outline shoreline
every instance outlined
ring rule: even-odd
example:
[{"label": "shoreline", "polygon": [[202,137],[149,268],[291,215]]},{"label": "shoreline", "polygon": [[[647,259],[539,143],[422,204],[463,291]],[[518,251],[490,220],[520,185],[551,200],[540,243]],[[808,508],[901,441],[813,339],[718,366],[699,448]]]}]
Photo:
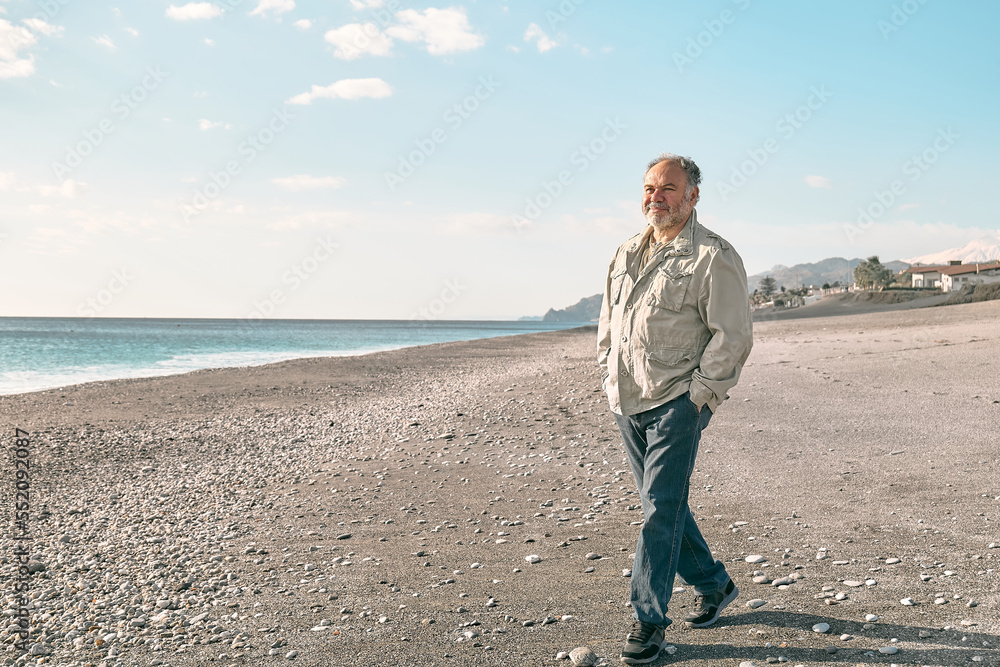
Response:
[{"label": "shoreline", "polygon": [[[130,369],[139,374],[103,377],[75,382],[11,391],[0,391],[0,396],[10,396],[60,390],[69,387],[101,382],[174,376],[193,372],[209,370],[222,370],[232,368],[254,368],[301,359],[353,357],[437,344],[440,343],[417,343],[382,347],[375,349],[332,351],[321,353],[314,352],[288,353],[295,356],[284,357],[284,353],[275,353],[283,357],[258,363],[199,367],[180,370],[164,370],[163,372],[151,373],[152,368]],[[509,336],[530,335],[542,332],[504,334],[482,338],[463,339],[469,341]],[[566,329],[557,329],[556,331],[576,329],[594,325],[582,322],[579,326]],[[211,356],[218,353],[205,353],[201,356]],[[237,352],[219,353],[233,355]],[[155,319],[153,318],[130,318],[134,319]],[[110,319],[129,319],[127,318],[106,318]]]},{"label": "shoreline", "polygon": [[[0,397],[4,421],[32,433],[32,559],[45,566],[32,576],[34,641],[60,665],[252,665],[290,662],[307,665],[565,665],[555,655],[586,644],[610,664],[617,660],[630,620],[626,577],[642,511],[599,380],[593,327],[423,346],[354,357],[298,359],[265,366],[79,385],[60,391]],[[743,378],[705,432],[691,486],[691,506],[708,541],[742,591],[714,627],[693,631],[676,622],[666,631],[678,661],[691,667],[718,667],[782,656],[793,665],[919,664],[923,665],[1000,664],[998,560],[1000,492],[994,428],[1000,416],[1000,388],[995,371],[1000,302],[925,311],[761,323]],[[694,601],[681,581],[669,613],[676,621]],[[10,560],[0,563],[0,581],[11,581]],[[832,626],[828,634],[811,631],[820,621]]]}]

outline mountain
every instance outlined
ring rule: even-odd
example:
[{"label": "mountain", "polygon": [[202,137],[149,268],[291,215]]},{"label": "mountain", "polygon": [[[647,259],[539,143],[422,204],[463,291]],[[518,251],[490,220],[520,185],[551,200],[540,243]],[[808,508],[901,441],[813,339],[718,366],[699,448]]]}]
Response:
[{"label": "mountain", "polygon": [[[772,276],[779,287],[792,288],[811,285],[820,286],[825,283],[844,282],[853,282],[853,272],[855,267],[864,260],[857,258],[849,260],[842,258],[828,258],[815,263],[809,263],[799,264],[789,267],[782,265],[775,265],[770,271],[748,276],[748,291],[752,292],[757,289],[761,280],[768,275]],[[909,264],[901,261],[889,261],[882,264],[895,273],[908,268]]]},{"label": "mountain", "polygon": [[993,236],[985,236],[973,241],[962,247],[913,258],[905,261],[911,264],[936,265],[946,265],[953,260],[960,260],[964,263],[988,263],[994,260],[1000,259],[1000,232]]},{"label": "mountain", "polygon": [[592,296],[581,299],[578,303],[561,310],[550,309],[542,318],[542,321],[551,322],[589,322],[599,320],[603,294],[597,294]]}]

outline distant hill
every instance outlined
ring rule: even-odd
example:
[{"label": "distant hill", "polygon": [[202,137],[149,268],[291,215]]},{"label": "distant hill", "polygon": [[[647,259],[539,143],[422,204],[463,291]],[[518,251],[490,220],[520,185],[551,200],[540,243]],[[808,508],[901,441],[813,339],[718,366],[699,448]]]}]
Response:
[{"label": "distant hill", "polygon": [[963,263],[987,263],[1000,258],[1000,232],[993,236],[985,236],[971,242],[965,246],[944,251],[925,255],[906,260],[909,264],[938,265],[947,265],[950,261],[959,260]]},{"label": "distant hill", "polygon": [[[748,291],[751,292],[758,287],[761,280],[768,275],[772,276],[779,287],[793,288],[811,285],[820,286],[826,283],[833,283],[839,280],[842,284],[853,282],[853,272],[855,267],[864,260],[857,258],[849,260],[842,258],[828,258],[819,262],[799,264],[789,267],[782,265],[775,265],[771,270],[757,274],[748,277]],[[908,268],[909,263],[898,261],[890,261],[882,263],[895,273]]]},{"label": "distant hill", "polygon": [[581,299],[578,303],[561,310],[551,309],[542,317],[542,321],[551,322],[590,322],[599,320],[603,294],[597,294],[595,295]]},{"label": "distant hill", "polygon": [[[769,271],[753,275],[748,277],[748,293],[758,287],[760,280],[769,274],[775,279],[779,287],[793,288],[805,285],[820,285],[839,281],[843,283],[853,281],[853,270],[863,259],[828,258],[819,262],[800,264],[790,267],[776,265]],[[602,293],[581,299],[578,303],[561,310],[551,309],[540,319],[547,322],[590,322],[599,320],[602,298]],[[898,261],[891,261],[882,263],[896,274],[909,267],[909,263]],[[537,317],[524,317],[520,320],[537,320]]]}]

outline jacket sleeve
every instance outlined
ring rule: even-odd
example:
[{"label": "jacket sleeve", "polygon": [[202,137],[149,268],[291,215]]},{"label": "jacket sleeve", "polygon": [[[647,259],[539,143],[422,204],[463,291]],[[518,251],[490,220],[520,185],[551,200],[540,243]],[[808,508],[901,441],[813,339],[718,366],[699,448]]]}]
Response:
[{"label": "jacket sleeve", "polygon": [[737,384],[742,368],[752,349],[753,337],[746,273],[741,259],[734,249],[724,245],[711,255],[708,270],[700,293],[699,308],[702,319],[710,331],[711,337],[703,353],[699,368],[694,371],[690,388],[691,400],[698,406],[707,405],[714,411],[727,397],[728,391]]},{"label": "jacket sleeve", "polygon": [[606,277],[606,281],[602,303],[601,312],[598,323],[598,363],[600,367],[602,378],[602,387],[609,374],[608,361],[612,346],[611,339],[611,305],[610,300],[611,278],[617,258],[617,252],[609,266]]}]

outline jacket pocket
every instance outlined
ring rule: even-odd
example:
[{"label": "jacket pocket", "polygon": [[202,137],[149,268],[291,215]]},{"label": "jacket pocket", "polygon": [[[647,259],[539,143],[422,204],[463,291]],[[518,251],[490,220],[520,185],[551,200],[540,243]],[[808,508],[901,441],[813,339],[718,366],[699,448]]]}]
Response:
[{"label": "jacket pocket", "polygon": [[646,355],[647,359],[655,364],[659,364],[671,368],[682,368],[688,366],[695,359],[696,351],[690,349],[676,348],[660,348],[647,350]]},{"label": "jacket pocket", "polygon": [[653,287],[650,305],[672,311],[679,311],[683,304],[692,276],[692,271],[677,271],[661,270],[656,277]]},{"label": "jacket pocket", "polygon": [[626,269],[621,271],[611,276],[611,289],[610,296],[612,305],[617,305],[619,302],[625,279],[627,273]]}]

